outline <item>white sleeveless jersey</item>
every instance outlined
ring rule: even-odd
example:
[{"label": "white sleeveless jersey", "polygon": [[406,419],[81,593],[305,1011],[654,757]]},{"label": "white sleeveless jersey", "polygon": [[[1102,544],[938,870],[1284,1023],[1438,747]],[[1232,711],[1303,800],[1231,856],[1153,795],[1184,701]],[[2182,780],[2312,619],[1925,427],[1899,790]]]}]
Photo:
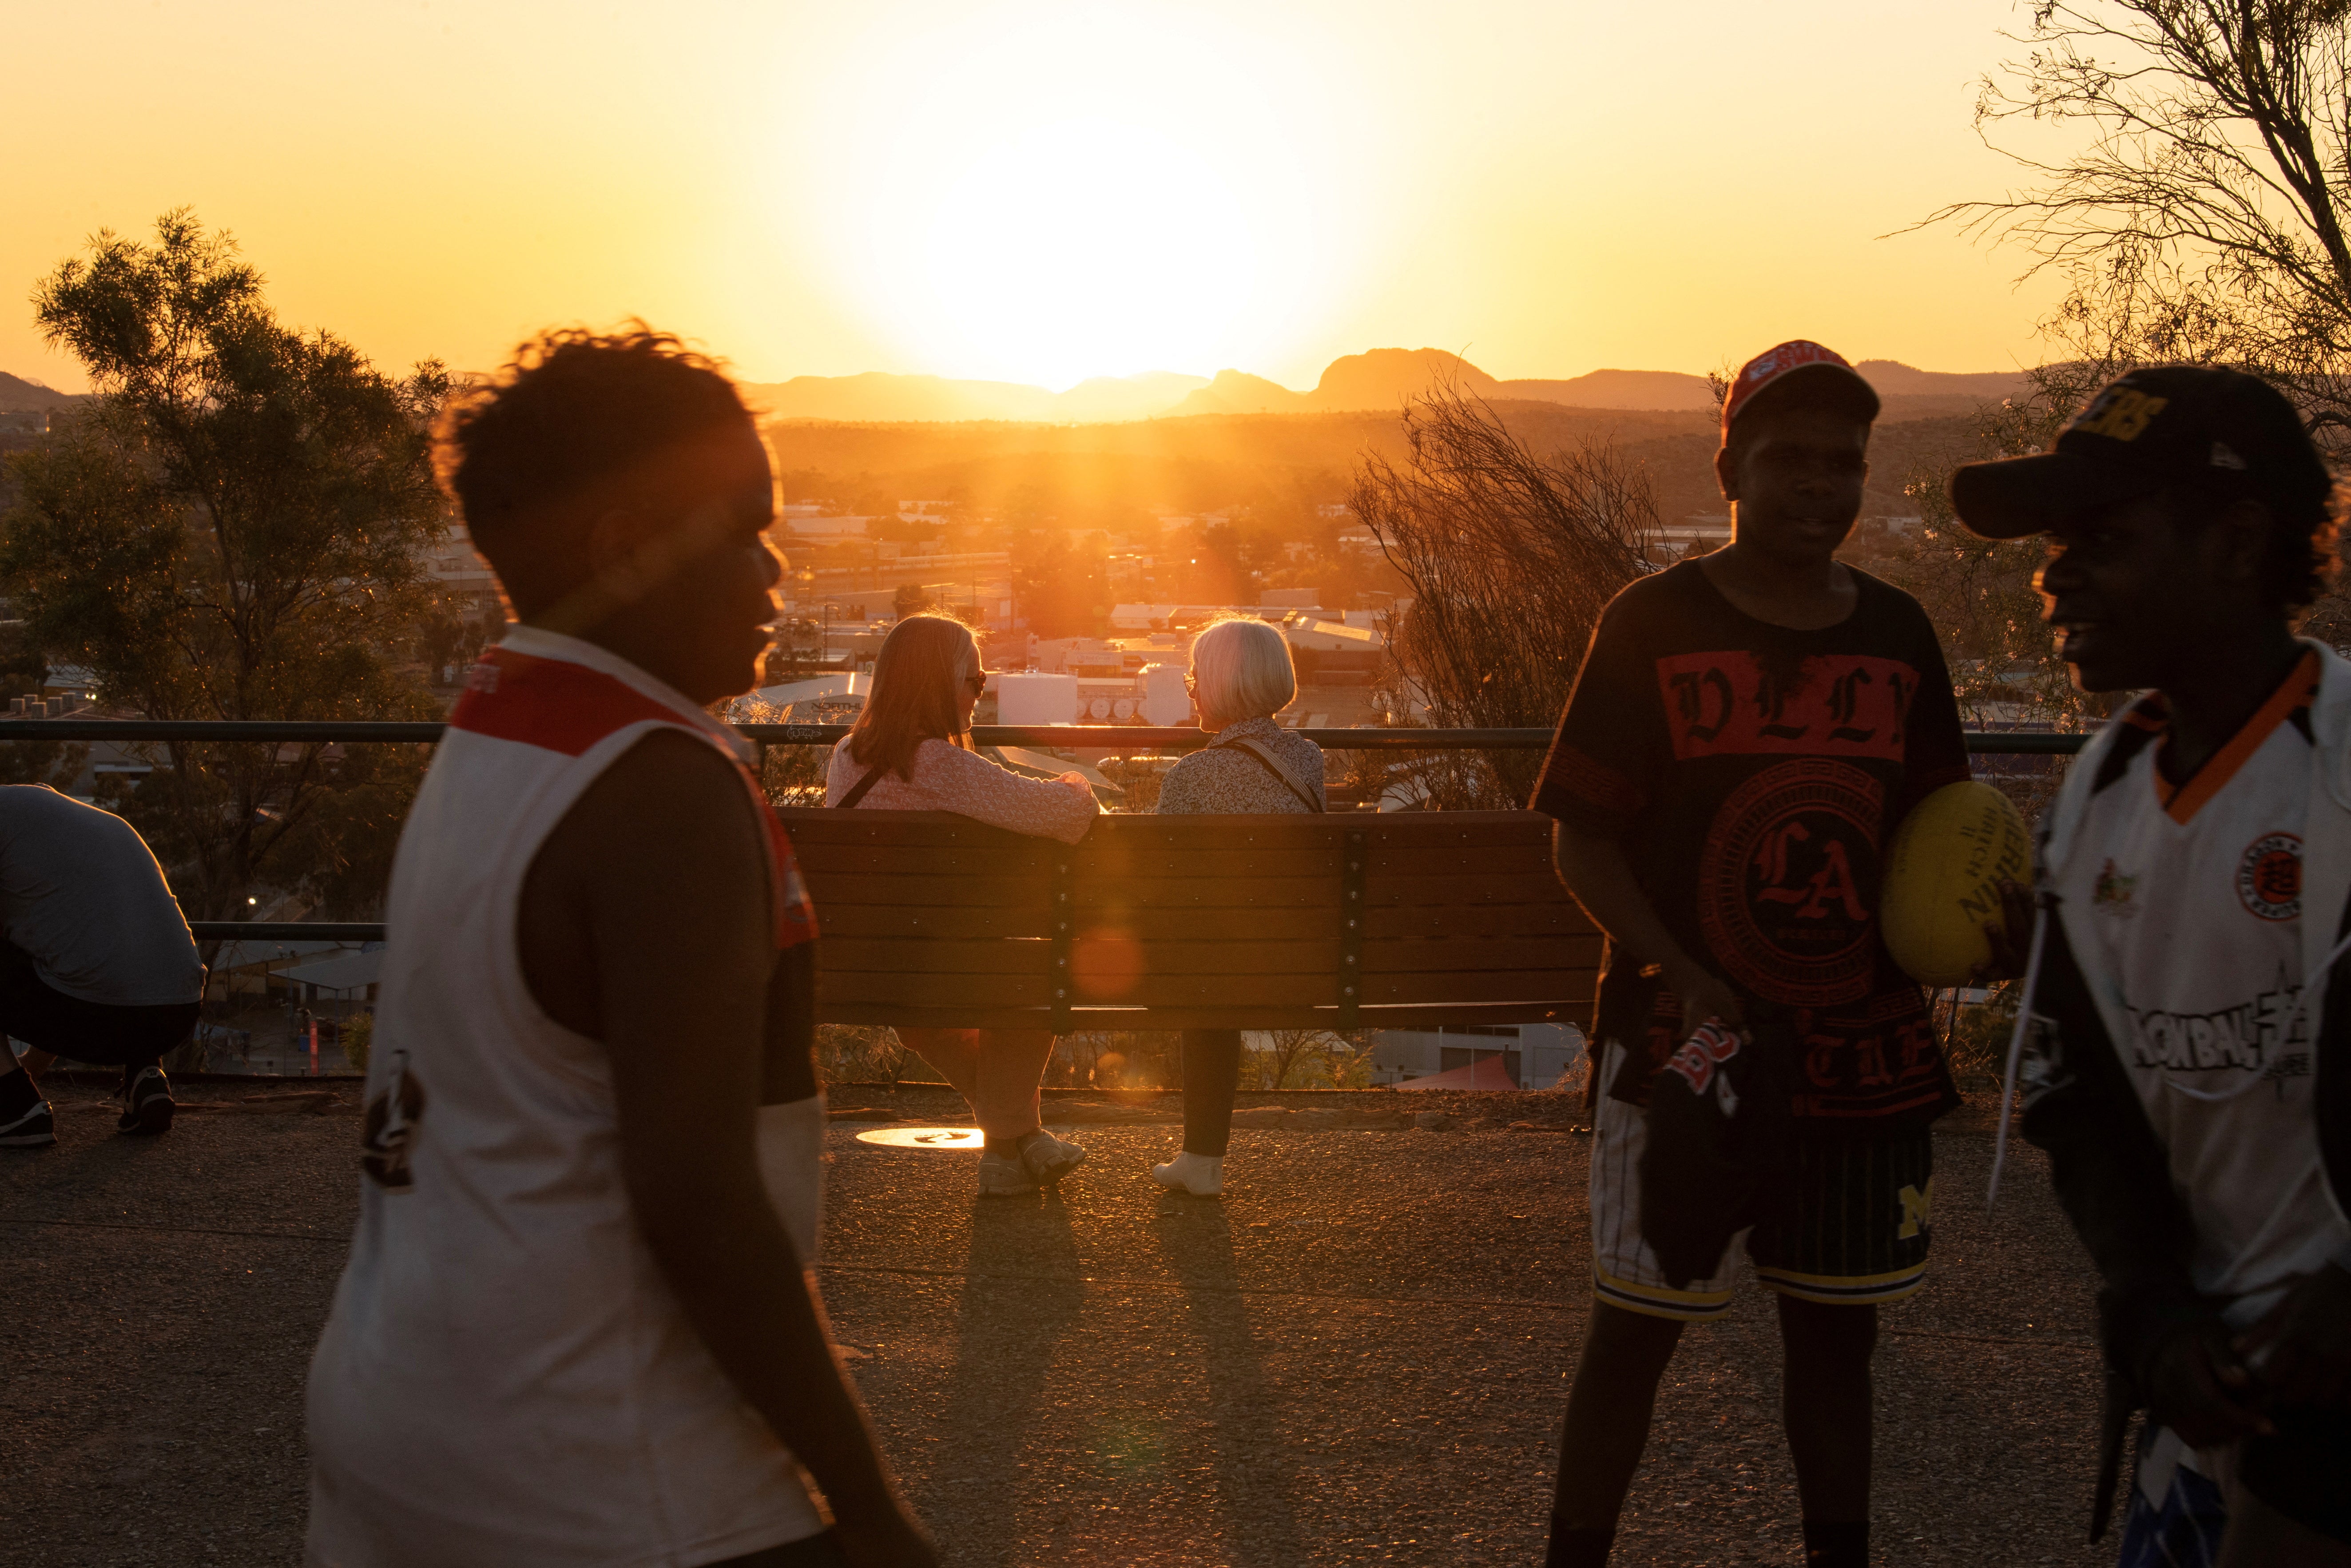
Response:
[{"label": "white sleeveless jersey", "polygon": [[[665,685],[590,643],[520,627],[475,667],[404,828],[391,879],[385,970],[369,1070],[360,1226],[311,1368],[308,1416],[313,1467],[308,1561],[320,1568],[572,1568],[703,1564],[817,1534],[824,1525],[794,1458],[727,1380],[686,1321],[636,1228],[621,1175],[611,1073],[603,1047],[555,1023],[538,1008],[521,973],[516,926],[522,881],[541,843],[612,760],[656,728],[690,732],[742,761],[744,743]],[[820,1192],[822,1101],[809,1098],[759,1111],[759,1159],[768,1192],[804,1260],[813,1261]],[[774,849],[779,948],[816,934],[789,845],[762,801]]]},{"label": "white sleeveless jersey", "polygon": [[2169,724],[2161,696],[2144,697],[2115,720],[2124,730],[2105,757],[2057,891],[2087,917],[2079,922],[2128,1028],[2114,1045],[2164,1151],[2196,1232],[2192,1275],[2200,1292],[2235,1299],[2228,1316],[2241,1326],[2267,1310],[2286,1277],[2319,1266],[2351,1245],[2351,1233],[2327,1197],[2314,1107],[2314,1038],[2303,1009],[2302,841],[2313,777],[2308,708],[2317,691],[2320,661],[2313,653],[2233,738],[2177,789],[2155,766]]}]

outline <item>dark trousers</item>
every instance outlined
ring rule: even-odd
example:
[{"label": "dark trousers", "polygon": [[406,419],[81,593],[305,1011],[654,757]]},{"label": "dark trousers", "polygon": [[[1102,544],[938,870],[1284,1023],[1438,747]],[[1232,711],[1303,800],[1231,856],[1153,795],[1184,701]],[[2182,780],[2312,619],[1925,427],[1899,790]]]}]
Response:
[{"label": "dark trousers", "polygon": [[[61,994],[40,980],[31,956],[8,942],[0,941],[0,1029],[8,1036],[74,1061],[123,1066],[131,1073],[156,1063],[161,1055],[186,1040],[200,1018],[200,1002],[121,1007],[92,1002]],[[14,1061],[0,1061],[0,1068],[14,1068]]]},{"label": "dark trousers", "polygon": [[1184,1086],[1185,1152],[1218,1157],[1226,1154],[1239,1071],[1241,1036],[1240,1031],[1186,1030],[1182,1034]]}]

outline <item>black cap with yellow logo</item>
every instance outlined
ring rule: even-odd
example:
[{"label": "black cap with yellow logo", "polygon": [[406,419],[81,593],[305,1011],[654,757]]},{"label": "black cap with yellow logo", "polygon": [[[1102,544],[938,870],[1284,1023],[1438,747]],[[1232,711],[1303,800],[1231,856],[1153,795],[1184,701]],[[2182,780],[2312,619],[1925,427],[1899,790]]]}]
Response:
[{"label": "black cap with yellow logo", "polygon": [[2290,402],[2267,382],[2242,372],[2202,367],[2167,366],[2134,370],[2102,388],[2043,455],[1960,466],[1950,482],[1950,496],[1962,523],[1980,538],[2008,540],[2047,530],[2073,516],[2155,492],[2183,487],[2249,496],[2292,513],[2325,502],[2332,478]]}]

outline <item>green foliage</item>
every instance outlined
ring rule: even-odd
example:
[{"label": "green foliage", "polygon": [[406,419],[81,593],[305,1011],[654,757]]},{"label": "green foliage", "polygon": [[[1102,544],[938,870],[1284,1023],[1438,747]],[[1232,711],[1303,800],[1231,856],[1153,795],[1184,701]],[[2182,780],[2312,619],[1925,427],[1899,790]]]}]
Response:
[{"label": "green foliage", "polygon": [[[1960,464],[2042,451],[2105,376],[2071,361],[2027,372],[2035,389],[2028,398],[1986,407],[1970,422],[1965,437],[1940,459],[1913,470],[1904,491],[1921,520],[1917,531],[1866,563],[1869,569],[1916,597],[1938,632],[1963,725],[1973,729],[2043,724],[2062,732],[2076,732],[2110,711],[2117,699],[2111,694],[2084,694],[2076,689],[2051,630],[2042,619],[2043,602],[2034,582],[2046,551],[2040,538],[1998,542],[1980,539],[1962,528],[1949,498],[1950,475]],[[2029,823],[2036,820],[2064,775],[2061,767],[1987,772],[1979,770],[2008,795]]]},{"label": "green foliage", "polygon": [[[310,719],[425,717],[434,711],[416,673],[401,664],[436,600],[419,552],[443,531],[444,505],[430,471],[428,423],[448,386],[435,364],[393,380],[333,336],[280,326],[231,240],[177,211],[159,220],[152,246],[103,232],[39,284],[34,304],[45,338],[79,359],[100,396],[50,444],[11,458],[16,502],[0,524],[0,585],[19,608],[31,641],[51,659],[90,668],[105,706],[165,719]],[[156,747],[157,772],[120,805],[174,868],[191,916],[215,918],[243,904],[249,887],[335,878],[389,848],[359,849],[351,833],[383,831],[400,764],[335,765],[316,747],[172,743]],[[376,792],[373,804],[352,801],[338,831],[297,831],[345,779]]]},{"label": "green foliage", "polygon": [[905,583],[899,586],[893,594],[893,606],[895,616],[901,620],[933,607],[931,597],[919,583]]},{"label": "green foliage", "polygon": [[88,744],[56,741],[0,742],[0,784],[44,784],[64,791],[78,777],[88,761]]},{"label": "green foliage", "polygon": [[339,1025],[339,1042],[343,1054],[351,1068],[363,1072],[368,1069],[371,1043],[373,1013],[360,1012],[343,1019]]},{"label": "green foliage", "polygon": [[380,910],[400,831],[431,758],[428,746],[372,744],[327,749],[320,760],[327,773],[309,810],[293,822],[273,856],[273,867],[311,904],[310,918],[362,921]]},{"label": "green foliage", "polygon": [[1040,530],[1027,532],[1015,540],[1011,553],[1013,590],[1019,612],[1027,618],[1030,631],[1043,639],[1104,635],[1112,605],[1103,559],[1074,549],[1063,533]]}]

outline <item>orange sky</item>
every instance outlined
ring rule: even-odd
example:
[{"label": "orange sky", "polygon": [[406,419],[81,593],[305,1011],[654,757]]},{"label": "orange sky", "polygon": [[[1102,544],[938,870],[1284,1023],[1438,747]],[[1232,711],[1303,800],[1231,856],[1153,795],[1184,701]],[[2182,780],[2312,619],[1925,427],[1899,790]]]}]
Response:
[{"label": "orange sky", "polygon": [[24,301],[35,279],[101,225],[135,232],[179,204],[237,235],[287,320],[335,329],[390,366],[427,355],[486,369],[538,325],[640,316],[700,340],[752,381],[882,369],[1068,384],[1088,374],[1239,368],[1308,387],[1332,357],[1376,346],[1454,348],[1498,376],[1570,375],[1603,366],[1704,371],[1794,334],[1934,369],[1984,370],[2031,362],[2050,287],[2013,284],[2023,258],[1939,231],[1883,238],[1945,201],[2001,192],[2016,175],[1970,129],[1974,79],[2009,53],[2010,0],[1896,6],[1849,0],[1697,0],[1657,9],[1575,1],[1122,4],[511,0],[96,0],[14,8],[0,77],[12,134],[0,199],[0,369],[78,388],[78,371],[40,345]]}]

